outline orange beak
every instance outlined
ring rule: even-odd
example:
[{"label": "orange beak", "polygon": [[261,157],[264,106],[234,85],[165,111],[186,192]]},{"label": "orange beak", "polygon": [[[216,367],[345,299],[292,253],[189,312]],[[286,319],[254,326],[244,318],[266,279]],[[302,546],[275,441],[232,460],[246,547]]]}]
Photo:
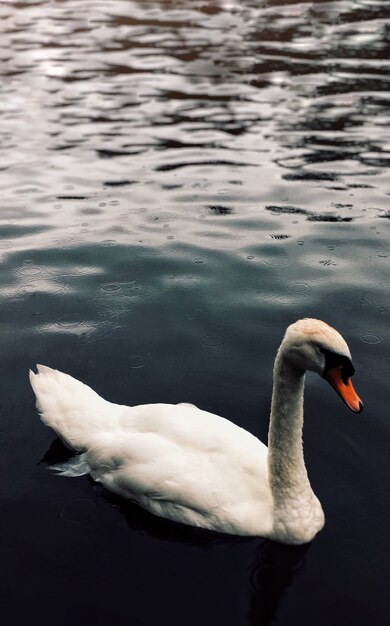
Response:
[{"label": "orange beak", "polygon": [[351,379],[347,377],[344,383],[343,375],[343,368],[342,365],[329,369],[324,376],[325,378],[336,391],[350,409],[356,413],[360,413],[363,409],[363,404],[359,397],[356,393],[352,384]]}]

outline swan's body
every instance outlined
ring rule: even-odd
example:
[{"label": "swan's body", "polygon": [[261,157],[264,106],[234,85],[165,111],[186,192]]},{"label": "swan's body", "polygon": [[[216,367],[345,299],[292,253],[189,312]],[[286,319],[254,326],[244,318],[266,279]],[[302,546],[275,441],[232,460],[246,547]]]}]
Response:
[{"label": "swan's body", "polygon": [[[187,524],[237,535],[257,535],[288,543],[304,543],[311,540],[325,523],[322,508],[311,488],[304,464],[302,442],[304,374],[308,367],[327,377],[352,410],[360,412],[361,404],[349,381],[333,380],[339,369],[344,380],[350,361],[349,349],[338,332],[318,320],[302,320],[289,327],[275,360],[273,394],[268,448],[253,435],[225,419],[188,404],[150,404],[131,407],[107,402],[87,386],[68,375],[39,365],[37,375],[30,371],[30,379],[37,398],[37,406],[43,421],[57,433],[67,446],[81,454],[66,464],[56,468],[66,475],[75,476],[88,473],[108,489],[139,504],[156,515]],[[326,358],[332,367],[326,369]]]}]

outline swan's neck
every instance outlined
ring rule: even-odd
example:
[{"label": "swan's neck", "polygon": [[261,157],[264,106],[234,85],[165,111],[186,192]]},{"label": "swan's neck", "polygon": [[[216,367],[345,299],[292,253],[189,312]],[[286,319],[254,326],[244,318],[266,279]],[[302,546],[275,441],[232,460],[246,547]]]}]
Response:
[{"label": "swan's neck", "polygon": [[276,357],[274,369],[274,382],[271,407],[270,424],[268,442],[269,450],[268,455],[269,477],[274,506],[275,531],[279,534],[292,535],[292,542],[299,542],[301,532],[308,532],[306,520],[311,525],[309,519],[323,516],[321,507],[311,488],[304,461],[302,437],[303,421],[303,398],[305,375],[305,371],[295,367],[283,356],[283,346],[281,346]]}]

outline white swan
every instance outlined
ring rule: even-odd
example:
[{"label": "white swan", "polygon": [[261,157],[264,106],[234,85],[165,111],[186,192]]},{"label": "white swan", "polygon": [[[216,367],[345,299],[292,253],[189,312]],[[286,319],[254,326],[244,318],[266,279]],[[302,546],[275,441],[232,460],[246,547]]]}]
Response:
[{"label": "white swan", "polygon": [[253,435],[227,420],[189,404],[150,404],[131,407],[107,402],[90,388],[68,375],[44,366],[38,366],[38,375],[30,371],[30,380],[35,393],[42,420],[54,430],[69,448],[81,453],[66,463],[53,467],[67,476],[89,474],[108,489],[134,501],[156,515],[187,524],[236,535],[257,535],[285,543],[296,544],[309,542],[324,525],[324,516],[320,503],[311,488],[304,462],[302,440],[304,379],[306,370],[311,370],[328,380],[352,411],[359,413],[363,406],[350,381],[354,371],[348,346],[339,333],[322,321],[304,318],[288,327],[275,359],[268,448]]}]

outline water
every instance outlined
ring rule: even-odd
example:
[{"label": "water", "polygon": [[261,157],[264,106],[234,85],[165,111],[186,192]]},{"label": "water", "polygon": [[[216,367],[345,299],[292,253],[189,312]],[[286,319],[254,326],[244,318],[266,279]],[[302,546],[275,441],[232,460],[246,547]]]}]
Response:
[{"label": "water", "polygon": [[[390,370],[388,326],[390,143],[388,138],[390,9],[380,0],[319,2],[127,1],[4,1],[2,5],[0,62],[1,308],[1,392],[0,459],[2,611],[6,623],[148,625],[153,624],[360,626],[389,624],[388,580],[390,494],[388,401]],[[309,376],[306,396],[305,455],[311,482],[326,511],[326,528],[309,547],[289,548],[258,539],[221,538],[170,525],[113,499],[86,478],[62,479],[47,471],[46,462],[60,459],[63,452],[36,414],[26,372],[38,361],[74,374],[114,402],[188,401],[226,416],[266,440],[273,357],[286,325],[303,315],[323,318],[341,331],[351,347],[357,371],[354,384],[365,403],[365,412],[353,417],[319,378]]]}]

